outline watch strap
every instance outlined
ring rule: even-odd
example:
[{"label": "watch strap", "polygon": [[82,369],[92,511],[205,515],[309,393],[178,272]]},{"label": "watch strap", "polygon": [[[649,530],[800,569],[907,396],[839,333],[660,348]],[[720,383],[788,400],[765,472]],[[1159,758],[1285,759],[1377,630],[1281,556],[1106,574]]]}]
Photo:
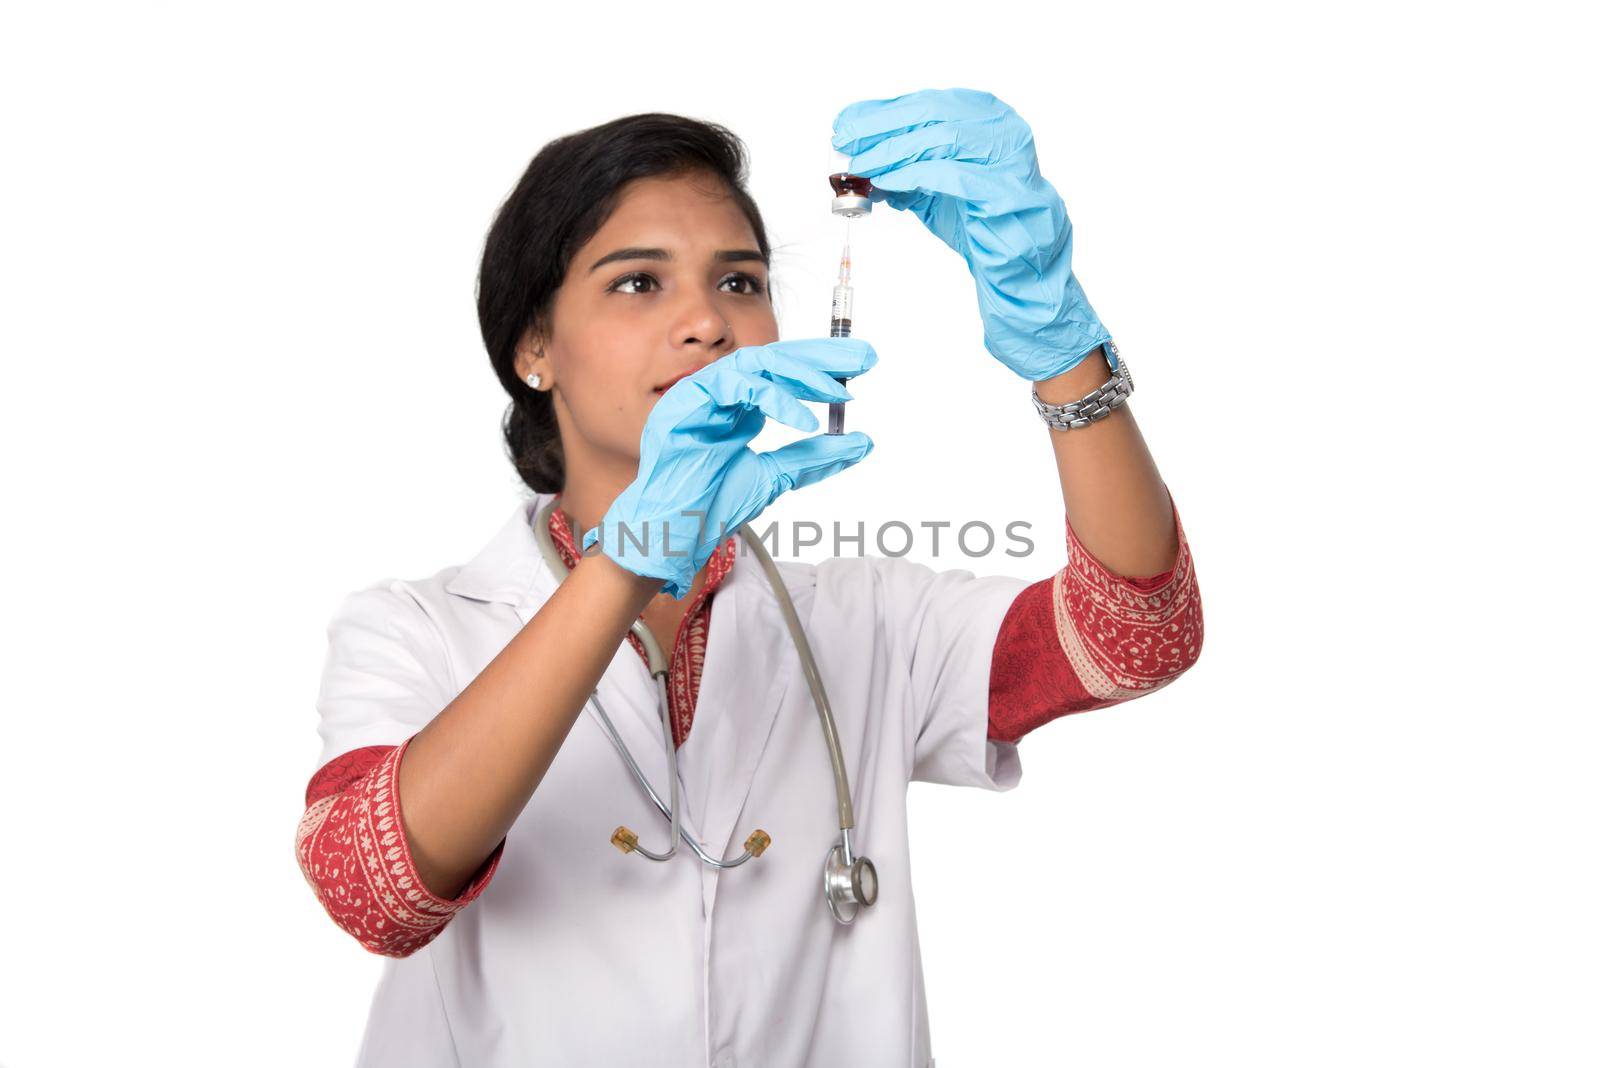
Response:
[{"label": "watch strap", "polygon": [[1035,386],[1032,391],[1032,401],[1042,420],[1053,429],[1063,431],[1082,428],[1109,415],[1113,410],[1125,403],[1133,391],[1134,385],[1128,365],[1114,341],[1108,339],[1104,344],[1108,355],[1117,366],[1112,378],[1077,401],[1066,404],[1050,404],[1041,400]]}]

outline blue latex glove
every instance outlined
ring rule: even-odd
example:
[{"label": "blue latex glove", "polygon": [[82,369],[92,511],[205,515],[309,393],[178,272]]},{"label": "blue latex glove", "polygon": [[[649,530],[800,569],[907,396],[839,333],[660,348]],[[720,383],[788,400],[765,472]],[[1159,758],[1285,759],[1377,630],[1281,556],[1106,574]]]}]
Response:
[{"label": "blue latex glove", "polygon": [[988,351],[1022,377],[1036,382],[1070,370],[1110,337],[1091,307],[1071,269],[1072,228],[1061,197],[1039,173],[1031,129],[1013,110],[988,92],[955,88],[920,91],[889,99],[860,101],[843,108],[834,121],[832,147],[851,156],[849,171],[873,180],[872,200],[915,213],[934,234],[964,257],[974,278]]},{"label": "blue latex glove", "polygon": [[641,434],[638,476],[615,500],[597,526],[585,532],[582,543],[585,551],[603,536],[602,551],[621,566],[642,576],[663,578],[664,590],[679,600],[689,591],[696,575],[723,541],[789,489],[810,484],[855,464],[872,450],[873,442],[864,433],[819,434],[761,454],[748,447],[769,417],[804,431],[817,430],[820,422],[799,400],[830,402],[851,399],[851,394],[833,378],[859,376],[876,364],[878,356],[869,344],[857,338],[819,338],[782,341],[739,348],[673,384],[655,404]]}]

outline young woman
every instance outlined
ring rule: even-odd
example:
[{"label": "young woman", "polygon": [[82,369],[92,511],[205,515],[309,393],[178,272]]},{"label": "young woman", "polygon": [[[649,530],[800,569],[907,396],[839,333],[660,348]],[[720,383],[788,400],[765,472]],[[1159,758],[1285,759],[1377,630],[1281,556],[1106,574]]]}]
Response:
[{"label": "young woman", "polygon": [[[347,596],[333,618],[318,708],[324,746],[295,843],[301,869],[334,922],[388,962],[366,1027],[362,1065],[931,1065],[909,864],[905,799],[910,780],[1010,790],[1021,776],[1017,740],[1055,717],[1136,698],[1170,682],[1194,663],[1203,641],[1200,599],[1177,511],[1126,406],[1127,371],[1070,270],[1070,224],[1056,192],[1038,174],[1029,127],[990,94],[946,89],[851,105],[835,121],[834,146],[875,183],[874,200],[917,214],[973,271],[988,351],[1034,385],[1056,461],[1069,530],[1065,567],[1034,583],[868,555],[772,566],[736,533],[784,491],[816,482],[861,460],[872,448],[865,434],[815,435],[763,455],[748,446],[769,416],[809,432],[819,425],[803,404],[848,396],[834,380],[869,372],[877,355],[859,339],[779,340],[768,290],[769,239],[745,185],[743,145],[724,128],[673,115],[638,114],[552,141],[539,152],[493,222],[482,259],[478,309],[488,355],[512,402],[504,428],[511,459],[532,493],[476,557],[418,580],[382,580]],[[1048,406],[1072,403],[1103,386],[1106,403],[1058,420]],[[665,657],[652,676],[649,644]]]}]

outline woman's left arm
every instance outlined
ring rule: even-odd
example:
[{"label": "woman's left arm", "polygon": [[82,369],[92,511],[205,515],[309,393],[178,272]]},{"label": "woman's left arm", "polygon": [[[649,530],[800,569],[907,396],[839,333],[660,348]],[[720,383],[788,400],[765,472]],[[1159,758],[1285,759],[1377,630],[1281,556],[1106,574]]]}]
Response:
[{"label": "woman's left arm", "polygon": [[[991,94],[969,89],[942,89],[850,104],[834,119],[833,148],[851,156],[850,171],[871,179],[873,200],[910,213],[965,260],[975,283],[986,348],[993,357],[1034,386],[1040,400],[1055,405],[1077,401],[1112,378],[1110,335],[1088,301],[1072,267],[1072,226],[1061,197],[1040,172],[1031,129],[1012,108]],[[992,655],[989,738],[1010,742],[1056,716],[1127,700],[1165,685],[1195,662],[1202,638],[1199,596],[1176,508],[1126,403],[1099,419],[1069,430],[1042,428],[1051,440],[1068,523],[1068,563],[1056,574],[1024,589],[1005,617]]]},{"label": "woman's left arm", "polygon": [[[912,214],[965,261],[975,283],[986,348],[993,357],[1036,388],[1042,402],[1061,404],[1078,400],[1113,376],[1104,345],[1111,337],[1087,299],[1072,268],[1072,225],[1061,197],[1040,172],[1032,130],[1011,107],[988,92],[966,89],[922,90],[889,99],[860,101],[845,107],[834,120],[832,147],[851,156],[850,171],[872,180],[871,199]],[[1124,574],[1143,574],[1169,568],[1176,557],[1176,533],[1163,483],[1125,404],[1106,417],[1071,431],[1050,431],[1066,510],[1083,544],[1108,566]]]}]

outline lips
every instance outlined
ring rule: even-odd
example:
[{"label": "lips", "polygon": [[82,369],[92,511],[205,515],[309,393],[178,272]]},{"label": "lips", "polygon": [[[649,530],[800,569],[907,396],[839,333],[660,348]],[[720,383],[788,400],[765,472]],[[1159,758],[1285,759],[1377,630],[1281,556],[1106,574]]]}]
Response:
[{"label": "lips", "polygon": [[654,388],[654,393],[663,393],[677,382],[693,373],[692,371],[687,371],[662,384]]}]

